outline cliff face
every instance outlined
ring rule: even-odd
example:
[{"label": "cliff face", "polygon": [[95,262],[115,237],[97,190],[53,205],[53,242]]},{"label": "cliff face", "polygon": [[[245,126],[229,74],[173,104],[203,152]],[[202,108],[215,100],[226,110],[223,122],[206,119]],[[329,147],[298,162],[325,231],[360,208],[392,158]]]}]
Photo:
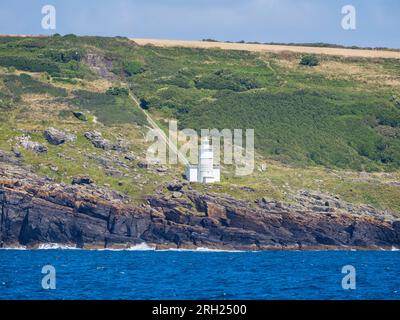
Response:
[{"label": "cliff face", "polygon": [[[127,203],[123,196],[92,185],[71,185],[58,184],[46,179],[38,177],[22,168],[9,164],[0,164],[0,243],[4,246],[22,245],[33,246],[42,243],[55,243],[89,248],[100,247],[125,247],[144,242],[161,248],[168,247],[195,248],[200,247],[231,249],[290,249],[301,248],[305,249],[337,247],[385,247],[400,246],[400,222],[393,217],[365,208],[347,207],[331,199],[328,207],[327,200],[314,195],[302,194],[302,205],[286,205],[264,199],[255,204],[237,200],[230,197],[213,194],[201,194],[184,185],[168,186],[158,194],[147,197],[147,204],[134,206]],[[322,201],[325,206],[318,206]]]}]

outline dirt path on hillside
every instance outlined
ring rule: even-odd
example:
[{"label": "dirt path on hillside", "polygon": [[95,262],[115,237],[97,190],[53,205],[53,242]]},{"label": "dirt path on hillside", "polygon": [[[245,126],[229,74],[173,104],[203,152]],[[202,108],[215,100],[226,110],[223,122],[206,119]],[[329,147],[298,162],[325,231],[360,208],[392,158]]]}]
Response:
[{"label": "dirt path on hillside", "polygon": [[281,52],[286,51],[300,53],[323,54],[327,55],[351,57],[378,58],[385,58],[400,59],[400,52],[393,51],[377,50],[350,49],[338,48],[327,48],[315,47],[295,46],[275,45],[253,44],[229,43],[198,41],[168,40],[150,39],[143,39],[133,38],[132,40],[141,45],[145,45],[149,44],[154,46],[169,47],[203,48],[206,49],[217,48],[227,50],[240,50],[258,52]]}]

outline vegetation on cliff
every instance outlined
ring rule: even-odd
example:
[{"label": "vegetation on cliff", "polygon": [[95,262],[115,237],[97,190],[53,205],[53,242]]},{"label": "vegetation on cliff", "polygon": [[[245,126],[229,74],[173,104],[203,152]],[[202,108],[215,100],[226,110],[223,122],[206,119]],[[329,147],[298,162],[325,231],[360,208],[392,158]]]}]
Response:
[{"label": "vegetation on cliff", "polygon": [[[144,195],[157,191],[159,183],[182,177],[183,168],[174,166],[166,168],[159,166],[147,168],[145,153],[147,146],[144,141],[147,123],[143,113],[135,107],[128,94],[127,87],[137,96],[142,106],[164,127],[166,119],[177,118],[181,128],[254,128],[256,133],[257,163],[255,173],[245,178],[234,177],[229,166],[223,167],[223,183],[212,186],[193,185],[195,190],[229,194],[252,202],[262,197],[295,203],[294,195],[301,189],[317,190],[335,195],[353,203],[364,203],[377,208],[400,212],[399,170],[400,166],[400,62],[396,60],[317,56],[320,65],[311,68],[299,64],[302,55],[291,53],[257,53],[211,49],[165,48],[150,46],[139,46],[125,38],[78,37],[70,35],[38,38],[0,37],[0,149],[20,153],[23,165],[29,165],[39,174],[70,185],[73,176],[85,174],[98,184],[122,192],[135,201],[144,201]],[[37,155],[21,147],[21,137],[28,136],[32,141],[46,145],[43,132],[50,127],[73,133],[77,137],[75,141],[56,146],[47,144],[47,152]],[[98,131],[114,145],[122,145],[124,152],[96,148],[84,135],[88,132]],[[267,169],[259,169],[265,164]]]}]

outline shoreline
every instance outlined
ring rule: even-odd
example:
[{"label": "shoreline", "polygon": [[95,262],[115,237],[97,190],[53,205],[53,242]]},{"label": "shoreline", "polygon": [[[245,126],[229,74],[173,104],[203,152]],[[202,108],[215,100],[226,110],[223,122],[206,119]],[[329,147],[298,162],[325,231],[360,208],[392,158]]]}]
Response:
[{"label": "shoreline", "polygon": [[209,247],[201,246],[185,245],[178,247],[173,244],[162,244],[164,245],[143,242],[143,243],[132,245],[113,245],[105,247],[100,244],[95,244],[79,247],[73,244],[43,243],[38,243],[26,246],[18,244],[4,244],[0,247],[0,251],[5,250],[27,250],[31,251],[52,250],[71,250],[94,251],[144,251],[163,252],[167,251],[172,252],[220,252],[233,253],[256,252],[260,252],[273,251],[277,252],[281,251],[294,252],[309,252],[332,251],[343,251],[347,252],[356,251],[400,251],[400,249],[394,246],[390,247],[369,246],[365,247],[347,246],[312,246],[298,247],[294,246],[286,247],[270,247],[266,246],[261,248],[255,248],[251,246],[222,246]]}]

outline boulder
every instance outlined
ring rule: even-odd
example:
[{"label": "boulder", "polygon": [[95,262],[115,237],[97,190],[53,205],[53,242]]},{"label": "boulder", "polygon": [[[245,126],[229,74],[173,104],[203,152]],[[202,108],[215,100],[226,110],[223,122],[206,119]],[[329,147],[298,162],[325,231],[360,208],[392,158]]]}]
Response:
[{"label": "boulder", "polygon": [[47,146],[38,142],[32,141],[31,140],[29,136],[24,136],[18,138],[20,146],[27,150],[32,151],[39,154],[43,153],[47,153],[48,149]]},{"label": "boulder", "polygon": [[167,189],[170,191],[181,191],[184,185],[182,183],[178,182],[170,182],[169,184],[168,182]]},{"label": "boulder", "polygon": [[76,176],[78,177],[73,177],[72,182],[73,185],[89,185],[93,183],[93,181],[90,177],[86,176]]},{"label": "boulder", "polygon": [[76,136],[72,134],[66,133],[64,132],[51,127],[46,130],[45,129],[44,135],[47,141],[51,144],[55,145],[59,145],[64,143],[68,141],[71,142],[76,140]]}]

